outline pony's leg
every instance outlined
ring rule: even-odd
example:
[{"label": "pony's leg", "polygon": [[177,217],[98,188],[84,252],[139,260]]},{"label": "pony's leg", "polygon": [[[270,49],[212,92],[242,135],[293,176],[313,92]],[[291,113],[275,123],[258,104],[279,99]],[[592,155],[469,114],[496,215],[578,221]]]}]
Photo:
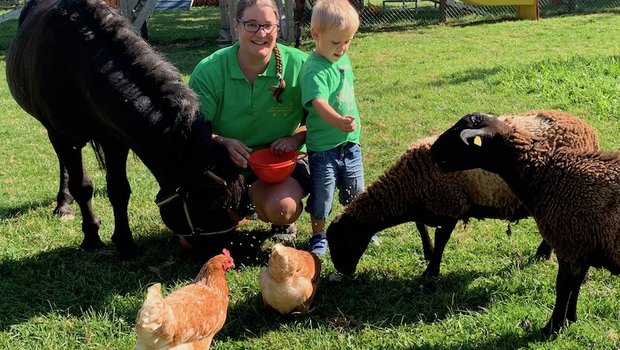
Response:
[{"label": "pony's leg", "polygon": [[95,214],[92,207],[93,185],[83,166],[81,149],[72,145],[70,141],[53,131],[48,130],[49,138],[57,154],[61,164],[65,165],[68,177],[68,186],[69,192],[78,204],[80,208],[82,216],[82,230],[84,234],[84,238],[80,246],[81,249],[88,250],[95,250],[103,247],[104,245],[99,236],[98,232],[100,225],[100,220]]},{"label": "pony's leg", "polygon": [[550,335],[557,332],[560,328],[564,326],[568,315],[572,320],[576,320],[576,304],[580,288],[589,267],[585,267],[579,274],[574,274],[569,265],[566,261],[558,259],[558,271],[556,283],[556,302],[550,319],[543,329],[543,333]]},{"label": "pony's leg", "polygon": [[58,217],[70,219],[74,218],[74,213],[71,207],[71,205],[74,200],[73,196],[70,194],[68,186],[69,177],[67,169],[63,162],[59,159],[60,178],[59,185],[59,189],[57,194],[56,203],[56,207],[52,213]]},{"label": "pony's leg", "polygon": [[444,250],[447,243],[458,221],[455,220],[442,226],[436,228],[435,233],[435,247],[428,266],[426,270],[422,274],[423,277],[438,277],[440,270],[440,266]]},{"label": "pony's leg", "polygon": [[115,244],[119,252],[121,259],[132,259],[136,257],[136,248],[129,225],[127,209],[131,193],[131,189],[126,174],[126,163],[129,150],[127,147],[116,142],[109,141],[100,143],[105,156],[106,171],[107,189],[108,197],[112,206],[114,215],[114,232],[111,238]]},{"label": "pony's leg", "polygon": [[423,248],[424,256],[425,260],[429,261],[432,258],[434,249],[433,244],[429,235],[427,226],[425,224],[419,223],[416,222],[415,224],[420,234],[421,239]]}]

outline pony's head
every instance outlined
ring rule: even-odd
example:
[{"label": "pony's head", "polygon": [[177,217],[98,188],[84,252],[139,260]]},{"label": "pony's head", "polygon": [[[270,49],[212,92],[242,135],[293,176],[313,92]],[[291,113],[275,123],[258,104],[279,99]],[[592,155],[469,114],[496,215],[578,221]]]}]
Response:
[{"label": "pony's head", "polygon": [[[206,236],[230,232],[242,218],[239,212],[242,197],[246,190],[243,178],[238,167],[233,163],[224,145],[211,140],[211,124],[207,122],[199,122],[198,126],[194,125],[195,130],[200,132],[192,132],[190,139],[191,151],[183,156],[187,159],[183,163],[188,165],[185,170],[177,170],[183,173],[181,185],[177,188],[161,189],[156,201],[160,209],[161,216],[167,227],[177,234],[184,235]],[[204,120],[201,115],[199,120]]]}]

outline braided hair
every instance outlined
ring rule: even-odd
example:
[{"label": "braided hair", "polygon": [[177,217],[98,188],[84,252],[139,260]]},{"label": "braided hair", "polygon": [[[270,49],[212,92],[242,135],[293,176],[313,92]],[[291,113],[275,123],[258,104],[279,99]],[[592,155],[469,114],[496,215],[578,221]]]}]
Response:
[{"label": "braided hair", "polygon": [[276,102],[281,103],[280,96],[285,88],[286,87],[286,83],[283,77],[282,70],[283,70],[282,65],[282,61],[280,52],[276,44],[273,51],[275,55],[276,61],[276,74],[279,81],[277,85],[271,87],[273,97]]}]

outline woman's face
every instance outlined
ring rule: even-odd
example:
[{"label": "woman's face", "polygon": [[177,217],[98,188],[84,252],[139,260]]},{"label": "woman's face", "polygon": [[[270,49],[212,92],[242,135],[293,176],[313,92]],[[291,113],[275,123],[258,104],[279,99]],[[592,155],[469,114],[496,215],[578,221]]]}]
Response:
[{"label": "woman's face", "polygon": [[[272,51],[278,36],[278,20],[275,11],[271,6],[265,5],[255,5],[245,9],[242,18],[236,22],[236,27],[239,38],[240,50],[242,54],[252,56],[258,59],[268,60],[271,56]],[[259,25],[259,29],[255,32],[249,31],[245,29],[244,23],[246,24],[250,23],[255,25]],[[271,31],[265,29],[262,25],[266,25]]]}]

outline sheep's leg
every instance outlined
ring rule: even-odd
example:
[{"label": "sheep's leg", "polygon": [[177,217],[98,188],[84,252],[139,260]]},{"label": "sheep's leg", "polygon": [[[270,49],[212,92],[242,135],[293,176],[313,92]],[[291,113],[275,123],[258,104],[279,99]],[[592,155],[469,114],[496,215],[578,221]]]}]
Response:
[{"label": "sheep's leg", "polygon": [[547,260],[549,259],[551,255],[552,247],[543,239],[540,244],[533,258],[536,260]]},{"label": "sheep's leg", "polygon": [[563,260],[558,259],[559,266],[556,283],[556,302],[550,319],[547,324],[543,329],[544,333],[549,335],[557,332],[560,328],[564,326],[568,315],[571,308],[574,308],[570,317],[576,320],[576,306],[579,289],[587,271],[587,268],[582,272],[577,275],[573,274],[568,263]]},{"label": "sheep's leg", "polygon": [[441,261],[443,255],[444,249],[456,225],[457,221],[452,222],[436,228],[435,233],[435,248],[431,257],[429,264],[427,268],[422,275],[422,277],[437,277],[439,274]]},{"label": "sheep's leg", "polygon": [[422,243],[424,254],[424,256],[425,260],[429,261],[432,257],[434,249],[433,244],[433,243],[428,232],[427,226],[421,223],[416,223],[416,227],[419,231]]},{"label": "sheep's leg", "polygon": [[573,288],[573,290],[569,299],[566,317],[568,321],[573,322],[577,321],[577,311],[576,313],[577,305],[577,301],[580,290],[580,288],[584,281],[586,277],[589,267],[582,268],[580,273],[575,276],[575,280],[576,284]]}]

